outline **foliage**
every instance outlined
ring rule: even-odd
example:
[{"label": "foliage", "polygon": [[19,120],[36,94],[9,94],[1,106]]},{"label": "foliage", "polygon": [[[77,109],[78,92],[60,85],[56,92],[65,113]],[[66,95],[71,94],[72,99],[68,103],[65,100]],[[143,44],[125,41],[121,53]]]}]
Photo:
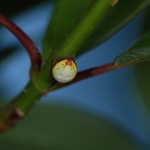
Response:
[{"label": "foliage", "polygon": [[[83,55],[94,47],[98,46],[117,32],[142,11],[149,7],[150,1],[148,0],[120,0],[115,6],[111,6],[112,0],[53,0],[54,4],[54,9],[52,19],[49,20],[43,41],[42,52],[42,58],[41,56],[31,39],[14,24],[2,15],[0,15],[0,22],[7,28],[17,37],[27,50],[31,61],[30,80],[24,89],[10,104],[2,109],[0,113],[0,130],[3,131],[11,127],[27,114],[32,107],[39,101],[41,97],[50,92],[86,78],[111,71],[132,64],[136,64],[145,61],[149,61],[150,57],[150,33],[148,28],[141,38],[134,43],[129,49],[115,58],[113,62],[102,66],[89,69],[85,71],[79,72],[74,80],[66,84],[59,83],[55,81],[51,72],[52,72],[53,67],[59,59],[68,58],[74,60],[82,54]],[[23,122],[14,129],[0,136],[1,142],[1,148],[6,149],[18,149],[22,148],[29,149],[81,149],[102,149],[106,150],[111,148],[118,149],[137,149],[141,145],[132,140],[130,134],[126,134],[117,129],[112,122],[109,122],[104,119],[93,118],[73,110],[60,107],[48,106],[38,106]],[[23,2],[27,4],[17,9],[8,11],[10,6],[6,5],[6,1],[3,1],[1,6],[5,6],[1,9],[2,13],[7,8],[6,15],[17,14],[28,6],[27,0]],[[1,61],[12,54],[9,49],[5,52],[1,52]],[[32,0],[29,2],[33,5],[41,2],[40,0],[36,1]],[[16,0],[15,5],[16,8],[16,3],[19,4]],[[148,89],[147,86],[143,85]]]},{"label": "foliage", "polygon": [[88,150],[92,149],[99,150],[99,148],[107,149],[111,149],[111,146],[117,150],[123,149],[124,150],[128,149],[130,150],[134,150],[137,148],[132,142],[127,139],[127,137],[122,135],[115,126],[110,125],[109,122],[95,118],[96,117],[90,117],[84,113],[63,107],[57,106],[41,106],[37,106],[29,116],[16,128],[0,136],[0,144],[2,149],[25,149],[40,150],[42,149],[47,150],[51,149],[58,150],[64,150],[68,149],[77,150],[75,149],[84,150]]}]

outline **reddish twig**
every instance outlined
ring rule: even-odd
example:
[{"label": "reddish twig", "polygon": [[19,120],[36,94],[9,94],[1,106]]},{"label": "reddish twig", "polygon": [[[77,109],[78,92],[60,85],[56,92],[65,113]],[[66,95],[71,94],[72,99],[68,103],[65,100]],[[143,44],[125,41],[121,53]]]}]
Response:
[{"label": "reddish twig", "polygon": [[28,53],[30,57],[32,68],[35,70],[39,70],[41,66],[41,56],[38,49],[34,43],[29,37],[26,33],[25,33],[16,25],[10,20],[6,17],[4,15],[0,14],[0,23],[4,26],[16,36],[17,39],[18,37],[18,39],[24,46]]},{"label": "reddish twig", "polygon": [[117,67],[114,63],[111,63],[107,64],[93,68],[83,71],[79,72],[76,77],[73,81],[74,82],[75,82],[85,79],[95,76],[101,74],[112,71],[113,70],[118,69],[118,65]]},{"label": "reddish twig", "polygon": [[96,76],[97,75],[98,75],[112,71],[117,69],[121,67],[124,67],[122,66],[118,66],[113,63],[109,63],[107,64],[93,68],[91,68],[87,70],[79,72],[76,76],[74,80],[68,83],[58,83],[58,82],[53,85],[48,91],[52,91],[62,87],[67,86],[69,85],[85,79]]}]

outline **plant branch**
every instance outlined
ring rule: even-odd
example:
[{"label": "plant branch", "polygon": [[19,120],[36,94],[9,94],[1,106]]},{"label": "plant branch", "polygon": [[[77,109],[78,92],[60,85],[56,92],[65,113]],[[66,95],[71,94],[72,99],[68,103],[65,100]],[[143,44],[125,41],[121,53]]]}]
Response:
[{"label": "plant branch", "polygon": [[[5,108],[0,112],[0,130],[2,131],[6,130],[15,124],[23,117],[29,112],[30,108],[34,106],[38,101],[40,97],[52,90],[65,86],[67,84],[61,84],[56,83],[52,76],[51,69],[52,71],[52,66],[53,62],[60,58],[64,56],[73,57],[78,55],[81,46],[85,43],[87,39],[93,32],[98,23],[102,20],[111,4],[112,0],[97,0],[93,1],[92,5],[85,15],[78,23],[73,29],[67,38],[65,39],[63,44],[59,47],[57,52],[54,52],[50,60],[49,58],[45,60],[45,64],[42,67],[35,81],[36,85],[30,80],[28,84],[22,92]],[[6,27],[19,39],[26,49],[31,59],[32,67],[34,69],[39,70],[41,63],[41,59],[38,50],[35,45],[29,37],[18,27],[4,16],[0,14],[0,22]],[[94,76],[119,68],[112,63],[109,64],[105,65],[84,71],[79,73],[73,82],[69,84]]]},{"label": "plant branch", "polygon": [[0,23],[13,33],[24,46],[26,50],[29,55],[31,62],[31,69],[30,71],[32,80],[30,81],[26,87],[18,97],[14,100],[5,108],[0,111],[0,131],[4,131],[18,122],[21,118],[25,116],[29,110],[37,101],[43,94],[38,88],[34,86],[36,85],[32,82],[34,80],[35,82],[37,74],[40,70],[41,66],[41,56],[38,49],[34,43],[22,30],[6,17],[4,15],[0,14]]},{"label": "plant branch", "polygon": [[0,112],[0,132],[2,132],[8,129],[13,126],[28,113],[31,108],[37,103],[41,96],[42,96],[54,90],[67,86],[85,79],[89,78],[106,73],[120,68],[124,67],[129,64],[119,66],[114,63],[109,63],[107,64],[89,69],[84,71],[79,72],[76,77],[72,82],[65,84],[56,83],[48,89],[43,94],[43,91],[36,88],[34,84],[31,82],[28,83],[28,84],[19,96],[12,101],[10,105],[8,105],[4,110],[3,108]]},{"label": "plant branch", "polygon": [[28,84],[20,95],[11,102],[12,103],[0,112],[0,131],[4,131],[16,124],[16,123],[28,113],[31,108],[32,107],[37,103],[40,98],[40,97],[49,92],[65,86],[75,83],[84,79],[85,79],[98,75],[112,71],[119,68],[118,66],[117,66],[113,63],[109,63],[98,67],[92,68],[78,73],[75,79],[71,82],[67,84],[62,84],[56,83],[49,89],[44,93],[43,92],[38,90],[33,84],[34,83],[30,82]]},{"label": "plant branch", "polygon": [[74,82],[80,81],[91,77],[105,73],[112,71],[116,69],[118,69],[118,65],[117,67],[114,63],[109,63],[107,64],[93,68],[83,71],[79,72],[76,77],[73,81]]},{"label": "plant branch", "polygon": [[[52,70],[51,65],[52,67],[53,63],[63,57],[69,57],[73,58],[80,54],[80,49],[82,45],[86,43],[86,41],[93,32],[98,24],[99,23],[100,23],[108,11],[112,2],[112,0],[94,0],[93,2],[92,0],[90,7],[85,11],[83,16],[79,16],[82,18],[79,18],[78,22],[76,22],[75,26],[72,28],[68,34],[67,38],[64,38],[64,39],[59,46],[59,43],[58,46],[52,51],[48,49],[45,57],[46,59],[45,63],[38,77],[37,84],[40,88],[41,86],[46,89],[48,85],[47,84],[49,80],[49,82],[53,82],[53,78],[51,73],[49,73],[50,68]],[[45,72],[44,74],[43,76],[43,72]],[[54,83],[50,84],[52,85]]]},{"label": "plant branch", "polygon": [[62,87],[70,85],[83,80],[99,75],[109,72],[113,71],[114,70],[118,69],[125,66],[126,65],[122,66],[119,66],[113,63],[107,63],[109,64],[104,64],[104,65],[92,68],[79,72],[76,76],[74,80],[70,82],[65,84],[61,83],[56,83],[51,87],[49,91],[52,91]]},{"label": "plant branch", "polygon": [[37,72],[37,70],[38,72],[41,66],[41,56],[38,49],[34,43],[29,37],[26,33],[25,33],[16,25],[10,20],[6,17],[0,13],[0,23],[4,26],[15,35],[18,39],[24,46],[27,51],[28,55],[29,54],[31,62],[31,68]]},{"label": "plant branch", "polygon": [[41,96],[45,95],[44,94],[36,88],[33,82],[29,82],[22,92],[13,100],[12,101],[9,105],[4,108],[3,107],[0,111],[0,132],[6,131],[8,129],[13,126],[24,117],[25,117],[31,108],[32,107],[37,103]]}]

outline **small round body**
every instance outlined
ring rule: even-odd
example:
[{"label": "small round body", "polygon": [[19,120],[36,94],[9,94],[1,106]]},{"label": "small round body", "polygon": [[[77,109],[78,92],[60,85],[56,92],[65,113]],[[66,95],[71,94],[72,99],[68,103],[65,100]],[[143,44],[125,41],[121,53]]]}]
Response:
[{"label": "small round body", "polygon": [[67,83],[73,80],[75,77],[77,73],[77,67],[75,62],[70,58],[63,58],[61,59],[55,63],[54,67],[53,65],[52,73],[55,80],[61,83]]}]

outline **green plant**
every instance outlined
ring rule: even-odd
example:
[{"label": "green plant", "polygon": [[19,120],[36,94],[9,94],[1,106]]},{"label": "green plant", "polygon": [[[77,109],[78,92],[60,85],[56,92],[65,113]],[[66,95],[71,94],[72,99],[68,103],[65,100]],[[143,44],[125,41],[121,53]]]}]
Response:
[{"label": "green plant", "polygon": [[75,60],[78,56],[82,55],[88,51],[92,48],[102,43],[119,30],[140,12],[145,9],[149,6],[150,2],[149,0],[133,0],[132,2],[129,0],[121,0],[117,3],[112,5],[112,0],[72,0],[74,1],[66,0],[56,0],[53,15],[51,20],[47,27],[47,30],[44,37],[43,42],[42,57],[36,46],[28,36],[19,28],[12,22],[0,13],[0,23],[9,29],[20,41],[26,49],[30,57],[31,62],[30,77],[30,81],[22,92],[7,106],[1,110],[0,117],[0,131],[5,131],[6,130],[15,124],[26,115],[29,111],[40,99],[44,95],[52,91],[74,83],[87,78],[114,70],[132,64],[136,64],[144,61],[148,61],[150,57],[150,32],[146,31],[146,32],[133,46],[123,53],[118,56],[110,63],[77,73],[77,74],[74,80],[68,83],[59,83],[53,78],[52,71],[55,63],[60,59],[65,57]]}]

